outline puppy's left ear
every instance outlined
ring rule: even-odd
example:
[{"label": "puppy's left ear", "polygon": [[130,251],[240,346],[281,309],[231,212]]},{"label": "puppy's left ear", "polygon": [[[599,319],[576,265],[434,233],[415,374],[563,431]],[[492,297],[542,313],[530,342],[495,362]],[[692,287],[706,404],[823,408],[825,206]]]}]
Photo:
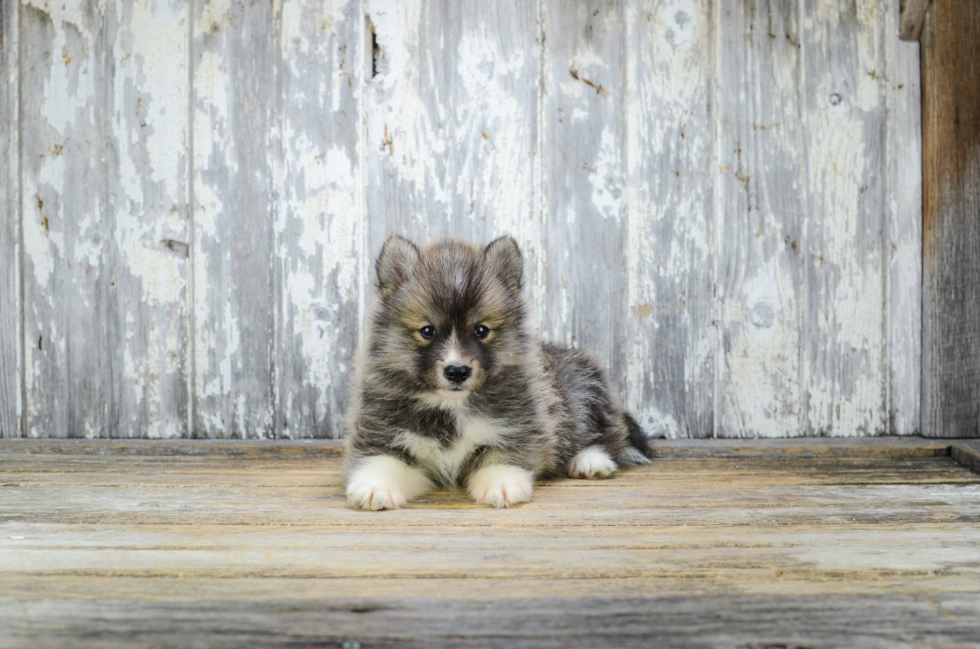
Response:
[{"label": "puppy's left ear", "polygon": [[485,260],[494,270],[509,288],[517,292],[522,289],[523,265],[523,258],[517,243],[511,236],[502,236],[489,244],[485,250]]}]

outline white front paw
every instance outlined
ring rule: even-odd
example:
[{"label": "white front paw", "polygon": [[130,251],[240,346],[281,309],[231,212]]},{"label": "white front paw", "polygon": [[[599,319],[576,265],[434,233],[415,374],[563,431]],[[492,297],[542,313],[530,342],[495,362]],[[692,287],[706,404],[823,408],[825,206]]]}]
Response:
[{"label": "white front paw", "polygon": [[397,458],[386,456],[373,456],[361,461],[349,479],[346,494],[349,505],[353,507],[375,511],[398,509],[431,488],[431,483],[422,472],[407,465]]},{"label": "white front paw", "polygon": [[515,504],[529,502],[533,492],[533,474],[529,471],[515,466],[503,465],[496,465],[483,468],[473,473],[467,481],[468,490],[472,498],[479,504],[484,504],[499,508],[505,508]]},{"label": "white front paw", "polygon": [[569,476],[575,478],[604,478],[610,476],[619,468],[605,450],[597,446],[591,446],[581,451],[573,458],[569,472]]},{"label": "white front paw", "polygon": [[353,507],[375,511],[397,509],[407,504],[407,500],[402,492],[395,486],[388,484],[381,484],[365,481],[361,482],[351,482],[347,488],[347,501]]}]

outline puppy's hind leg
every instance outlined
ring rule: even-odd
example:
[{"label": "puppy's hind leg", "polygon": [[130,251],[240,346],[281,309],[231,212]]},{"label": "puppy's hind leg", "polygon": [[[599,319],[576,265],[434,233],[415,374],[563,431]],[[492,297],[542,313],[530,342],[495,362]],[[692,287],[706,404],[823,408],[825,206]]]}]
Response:
[{"label": "puppy's hind leg", "polygon": [[433,485],[426,475],[418,469],[410,466],[400,459],[385,455],[367,456],[358,462],[349,477],[346,493],[349,506],[357,508],[373,510],[397,509],[432,489]]}]

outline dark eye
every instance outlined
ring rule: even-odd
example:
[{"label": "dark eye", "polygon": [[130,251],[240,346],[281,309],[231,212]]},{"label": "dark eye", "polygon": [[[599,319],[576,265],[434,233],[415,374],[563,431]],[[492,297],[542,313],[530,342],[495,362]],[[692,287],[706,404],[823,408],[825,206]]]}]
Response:
[{"label": "dark eye", "polygon": [[477,338],[482,339],[486,338],[490,334],[490,329],[483,325],[479,325],[475,328],[474,332]]},{"label": "dark eye", "polygon": [[432,339],[435,335],[436,332],[434,327],[430,325],[420,328],[420,335],[425,339]]}]

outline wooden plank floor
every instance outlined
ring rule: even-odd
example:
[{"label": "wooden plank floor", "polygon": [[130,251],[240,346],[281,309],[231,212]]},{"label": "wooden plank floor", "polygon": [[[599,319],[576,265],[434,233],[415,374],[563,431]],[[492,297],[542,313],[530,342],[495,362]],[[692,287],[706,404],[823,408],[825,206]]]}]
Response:
[{"label": "wooden plank floor", "polygon": [[[366,513],[345,509],[341,488],[339,447],[321,444],[89,443],[8,441],[0,444],[0,646],[104,647],[287,646],[698,647],[980,647],[980,477],[952,459],[947,445],[921,440],[661,443],[655,463],[602,482],[566,481],[538,485],[533,503],[501,512],[474,506],[458,493],[440,492],[400,512]],[[966,443],[960,455],[977,457]]]}]

